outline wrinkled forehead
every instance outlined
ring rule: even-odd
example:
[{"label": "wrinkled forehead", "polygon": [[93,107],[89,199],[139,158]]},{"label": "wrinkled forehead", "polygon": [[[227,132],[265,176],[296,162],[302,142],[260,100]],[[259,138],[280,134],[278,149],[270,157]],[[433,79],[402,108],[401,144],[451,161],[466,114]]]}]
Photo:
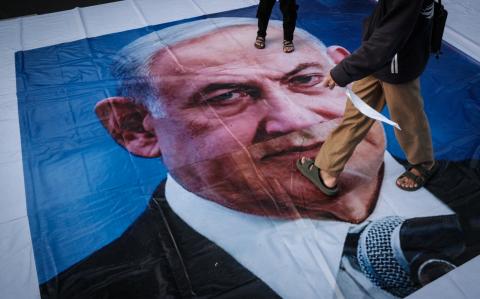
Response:
[{"label": "wrinkled forehead", "polygon": [[238,25],[212,31],[206,34],[171,45],[158,51],[152,58],[150,62],[150,70],[157,75],[163,75],[167,72],[182,73],[195,72],[195,70],[215,67],[234,68],[255,67],[288,71],[290,67],[303,63],[315,62],[330,65],[331,61],[326,54],[325,48],[312,37],[297,34],[295,41],[296,51],[290,54],[286,54],[282,52],[283,31],[281,27],[273,26],[268,30],[267,47],[261,50],[256,49],[253,45],[255,40],[257,27],[253,25]]}]

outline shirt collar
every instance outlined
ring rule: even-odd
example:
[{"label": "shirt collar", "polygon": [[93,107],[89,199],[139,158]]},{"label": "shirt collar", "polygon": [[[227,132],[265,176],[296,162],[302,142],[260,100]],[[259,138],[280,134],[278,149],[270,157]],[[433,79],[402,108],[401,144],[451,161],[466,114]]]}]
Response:
[{"label": "shirt collar", "polygon": [[[345,239],[352,224],[334,220],[318,220],[308,219],[282,220],[239,212],[202,198],[186,190],[168,175],[165,192],[166,198],[174,212],[196,231],[215,243],[237,260],[241,264],[270,286],[276,293],[285,298],[343,298],[336,287],[336,277],[339,267]],[[395,179],[403,170],[402,166],[398,163],[386,151],[385,158],[385,172],[377,205],[368,220],[372,220],[397,214],[406,218],[444,214],[451,214],[450,210],[425,189],[412,193],[405,192],[395,186]]]}]

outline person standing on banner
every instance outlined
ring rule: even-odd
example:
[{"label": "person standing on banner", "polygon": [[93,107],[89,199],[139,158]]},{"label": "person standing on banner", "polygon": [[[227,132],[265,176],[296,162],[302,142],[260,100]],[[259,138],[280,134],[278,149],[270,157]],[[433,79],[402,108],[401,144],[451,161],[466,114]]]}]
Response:
[{"label": "person standing on banner", "polygon": [[[298,6],[295,0],[280,0],[280,8],[283,15],[283,33],[284,37],[283,44],[283,51],[286,53],[290,53],[294,51],[294,46],[293,42],[294,32],[296,25],[297,14]],[[276,0],[260,0],[257,12],[258,24],[258,30],[256,40],[254,44],[257,49],[264,49],[266,45],[266,37],[268,24],[275,1]]]},{"label": "person standing on banner", "polygon": [[[434,158],[429,124],[423,108],[423,100],[421,95],[419,78],[427,63],[430,53],[430,46],[434,0],[379,0],[373,12],[364,22],[362,45],[349,56],[336,65],[324,79],[322,84],[332,89],[337,85],[343,87],[353,82],[352,91],[375,110],[380,111],[387,105],[392,120],[400,126],[402,130],[395,130],[396,137],[410,165],[407,170],[395,180],[398,187],[407,191],[415,191],[426,184],[438,168]],[[297,161],[297,169],[324,193],[331,196],[338,194],[342,185],[342,171],[353,153],[357,145],[366,135],[375,121],[362,114],[349,100],[346,105],[344,117],[340,125],[332,132],[323,145],[314,160],[304,156]]]}]

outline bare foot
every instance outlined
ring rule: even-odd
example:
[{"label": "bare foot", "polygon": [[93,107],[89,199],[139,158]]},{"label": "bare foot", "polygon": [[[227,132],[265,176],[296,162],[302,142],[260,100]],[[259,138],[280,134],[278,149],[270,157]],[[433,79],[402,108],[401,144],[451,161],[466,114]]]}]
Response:
[{"label": "bare foot", "polygon": [[285,40],[283,42],[283,51],[286,53],[290,53],[294,51],[295,50],[294,46],[293,41],[289,41]]},{"label": "bare foot", "polygon": [[[398,178],[396,182],[398,186],[405,188],[417,188],[418,184],[414,179],[409,177],[404,176],[399,178]],[[412,173],[416,176],[423,178],[423,174],[417,169],[413,168],[409,170]],[[433,168],[434,164],[422,164],[423,167],[430,171]]]},{"label": "bare foot", "polygon": [[[335,176],[330,175],[329,173],[325,171],[320,169],[319,171],[319,175],[324,184],[329,188],[334,188],[337,184],[337,177]],[[308,158],[304,157],[302,157],[301,160],[301,164],[304,164]],[[312,166],[310,167],[313,167],[313,163]]]},{"label": "bare foot", "polygon": [[258,49],[264,49],[265,47],[265,37],[257,36],[255,41],[254,46]]},{"label": "bare foot", "polygon": [[321,178],[325,185],[329,188],[334,188],[337,184],[337,177],[335,176],[330,175],[329,173],[323,170],[320,170],[320,174]]}]

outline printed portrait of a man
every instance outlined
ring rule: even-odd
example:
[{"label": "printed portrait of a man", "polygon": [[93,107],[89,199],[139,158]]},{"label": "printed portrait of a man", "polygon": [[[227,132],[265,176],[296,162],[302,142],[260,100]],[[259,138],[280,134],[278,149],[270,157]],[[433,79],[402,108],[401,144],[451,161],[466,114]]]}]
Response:
[{"label": "printed portrait of a man", "polygon": [[[350,52],[340,46],[326,46],[320,40],[301,29],[297,30],[296,51],[286,59],[283,53],[272,47],[259,52],[248,43],[256,27],[254,19],[230,18],[201,20],[174,26],[141,37],[120,50],[112,67],[113,74],[120,82],[117,95],[99,100],[94,108],[99,119],[114,140],[132,154],[150,158],[161,158],[169,172],[166,182],[160,182],[148,208],[121,237],[46,283],[43,288],[45,298],[53,295],[102,297],[114,294],[139,292],[133,281],[150,281],[141,294],[155,294],[160,285],[168,295],[189,290],[197,295],[214,296],[252,280],[257,286],[250,289],[252,296],[276,296],[291,297],[294,292],[309,297],[335,292],[334,286],[348,228],[364,221],[375,210],[378,217],[397,215],[407,217],[449,214],[449,209],[427,192],[422,195],[425,207],[400,212],[392,208],[398,200],[394,193],[381,191],[386,168],[397,164],[385,151],[385,136],[381,124],[375,124],[365,140],[359,145],[341,178],[342,193],[334,199],[325,196],[297,172],[294,162],[301,156],[313,156],[341,119],[346,101],[344,89],[338,88],[331,90],[320,84],[326,73]],[[225,285],[215,286],[209,264],[203,269],[192,266],[203,258],[181,257],[208,252],[208,247],[214,247],[222,262],[218,267],[235,269],[224,274],[238,277],[219,278]],[[158,238],[162,245],[156,254],[143,249],[151,260],[145,264],[128,266],[128,251],[139,257],[138,246]],[[272,21],[269,39],[282,39],[281,23]],[[168,254],[170,242],[179,249],[178,261]],[[190,288],[174,287],[170,276],[187,284]],[[196,238],[211,245],[195,248],[190,242]],[[149,226],[153,216],[165,222]],[[139,267],[137,273],[130,267]],[[213,261],[215,257],[205,253]]]},{"label": "printed portrait of a man", "polygon": [[[155,192],[146,192],[147,206],[118,237],[40,282],[42,298],[302,298],[330,298],[341,295],[348,299],[359,292],[378,298],[404,297],[419,287],[407,283],[391,290],[386,287],[380,288],[356,260],[357,235],[371,224],[389,219],[399,225],[409,219],[433,219],[440,215],[454,217],[454,211],[424,188],[411,195],[396,188],[394,180],[403,167],[386,150],[386,137],[382,123],[375,123],[364,140],[360,143],[339,179],[342,192],[333,198],[326,196],[298,172],[295,163],[302,156],[313,157],[342,118],[347,100],[344,88],[330,89],[320,84],[332,67],[350,54],[344,46],[325,44],[320,37],[298,27],[295,32],[295,51],[287,55],[274,46],[283,40],[282,22],[270,20],[268,36],[271,45],[259,51],[250,43],[257,29],[257,20],[252,18],[217,17],[199,19],[140,34],[114,54],[108,69],[113,79],[101,83],[115,86],[115,92],[98,93],[93,104],[83,109],[95,115],[95,125],[103,127],[96,133],[115,141],[114,149],[126,151],[125,159],[116,161],[118,165],[132,163],[133,157],[148,158],[153,167],[165,167],[167,174],[155,182]],[[120,187],[126,190],[133,185],[141,187],[142,183],[125,180]],[[115,205],[120,211],[126,202],[119,200]],[[146,180],[152,180],[139,171],[138,176]],[[146,198],[128,198],[129,201],[140,201]],[[410,255],[401,258],[409,263]],[[110,173],[121,178],[123,173]],[[106,149],[98,146],[94,152]]]}]

